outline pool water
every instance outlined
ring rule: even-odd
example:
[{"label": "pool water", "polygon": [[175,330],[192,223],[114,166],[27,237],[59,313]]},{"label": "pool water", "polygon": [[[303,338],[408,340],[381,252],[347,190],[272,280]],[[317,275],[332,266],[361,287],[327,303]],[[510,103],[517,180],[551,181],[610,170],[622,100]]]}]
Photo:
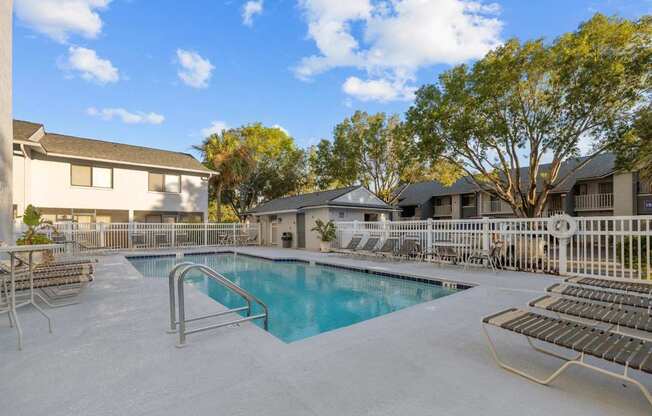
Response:
[{"label": "pool water", "polygon": [[[269,310],[269,332],[287,343],[350,325],[414,305],[452,294],[457,290],[430,284],[361,272],[297,262],[277,262],[241,255],[213,254],[187,255],[183,260],[207,265],[225,276],[266,303]],[[245,305],[243,299],[196,271],[186,278],[186,284],[191,284],[218,302],[230,308]],[[146,277],[166,278],[173,265],[181,261],[173,257],[130,258],[131,263]],[[256,321],[259,326],[263,321]]]}]

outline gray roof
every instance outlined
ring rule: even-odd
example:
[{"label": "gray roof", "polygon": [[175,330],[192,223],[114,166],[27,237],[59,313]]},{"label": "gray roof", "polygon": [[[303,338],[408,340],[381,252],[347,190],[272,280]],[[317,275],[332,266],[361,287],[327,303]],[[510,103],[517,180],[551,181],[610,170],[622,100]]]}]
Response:
[{"label": "gray roof", "polygon": [[336,202],[334,200],[344,195],[361,187],[360,185],[353,186],[292,196],[278,198],[261,204],[249,211],[250,214],[273,213],[273,212],[292,211],[307,208],[326,205],[337,207],[358,207],[392,210],[391,206],[387,204],[359,204]]},{"label": "gray roof", "polygon": [[[47,153],[59,154],[72,157],[99,159],[127,163],[127,164],[157,166],[167,168],[197,171],[208,173],[214,172],[204,166],[190,154],[118,143],[51,133],[47,133],[38,141]],[[14,139],[25,139],[43,125],[14,119]]]},{"label": "gray roof", "polygon": [[[468,177],[463,177],[450,186],[447,187],[436,181],[421,182],[407,185],[397,197],[398,205],[402,207],[407,206],[421,205],[434,196],[444,196],[477,192],[481,189]],[[554,188],[552,191],[558,193],[570,191],[573,186],[579,181],[607,176],[614,173],[615,169],[615,155],[609,153],[605,153],[594,158],[590,162],[568,178],[564,183]],[[571,170],[583,161],[584,157],[566,160],[562,165],[560,169],[559,177],[563,177]],[[527,167],[521,168],[522,181],[528,181],[528,174]],[[542,164],[539,169],[542,173],[550,168],[550,164]]]}]

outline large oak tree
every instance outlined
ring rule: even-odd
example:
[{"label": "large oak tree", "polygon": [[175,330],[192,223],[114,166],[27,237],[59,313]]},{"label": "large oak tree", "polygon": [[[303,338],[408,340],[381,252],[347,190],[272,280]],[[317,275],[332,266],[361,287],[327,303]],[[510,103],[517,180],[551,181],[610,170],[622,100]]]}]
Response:
[{"label": "large oak tree", "polygon": [[317,186],[321,189],[358,184],[362,184],[383,200],[389,201],[393,192],[402,181],[410,181],[425,173],[424,167],[420,162],[412,142],[398,116],[388,116],[383,113],[369,115],[365,112],[357,111],[334,128],[334,141],[322,140],[311,153],[310,164]]},{"label": "large oak tree", "polygon": [[[593,18],[579,26],[578,30],[561,36],[549,44],[540,39],[522,43],[514,38],[489,53],[472,66],[461,65],[441,74],[438,83],[424,86],[417,92],[415,104],[407,112],[407,124],[419,145],[433,160],[444,160],[464,170],[479,187],[507,202],[518,216],[533,217],[542,215],[550,191],[564,182],[598,155],[611,149],[620,138],[618,126],[649,98],[652,62],[652,18],[645,16],[636,22],[596,14]],[[563,163],[572,158],[579,158],[572,169],[561,169]],[[586,154],[581,154],[581,147],[591,148]]]}]

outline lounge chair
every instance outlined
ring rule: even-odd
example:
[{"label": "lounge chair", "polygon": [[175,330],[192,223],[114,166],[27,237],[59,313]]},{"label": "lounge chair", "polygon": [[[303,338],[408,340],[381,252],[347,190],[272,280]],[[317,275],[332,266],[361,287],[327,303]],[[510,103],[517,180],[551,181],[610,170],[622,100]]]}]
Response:
[{"label": "lounge chair", "polygon": [[[637,370],[652,375],[652,343],[639,338],[598,329],[592,326],[569,320],[553,318],[524,310],[511,308],[481,319],[482,324],[493,358],[500,367],[534,382],[544,385],[550,384],[568,368],[574,365],[590,369],[637,386],[652,406],[652,396],[644,385],[632,377],[632,370]],[[535,350],[566,361],[547,378],[538,378],[522,370],[509,365],[500,359],[493,341],[489,334],[488,327],[493,327],[525,336],[529,343]],[[616,372],[587,363],[586,358],[589,356],[623,366],[623,372]],[[578,354],[573,357],[567,357],[539,346],[534,346],[532,339],[574,351]]]},{"label": "lounge chair", "polygon": [[394,256],[396,255],[399,242],[399,238],[391,238],[387,238],[379,249],[372,252],[372,254],[381,256],[385,257],[390,256]]},{"label": "lounge chair", "polygon": [[411,258],[419,257],[423,257],[423,252],[420,244],[418,240],[414,239],[405,239],[399,248],[396,254],[397,257],[410,259]]},{"label": "lounge chair", "polygon": [[[15,291],[24,292],[32,288],[39,291],[41,300],[50,307],[56,307],[67,306],[78,302],[70,301],[82,293],[86,286],[93,278],[94,267],[88,262],[64,263],[36,266],[33,271],[33,279],[30,283],[30,276],[26,267],[16,268]],[[4,283],[0,289],[0,298],[9,299],[9,279],[10,269],[3,265],[0,269],[0,277]]]},{"label": "lounge chair", "polygon": [[145,234],[141,233],[133,233],[131,236],[131,243],[133,248],[143,248],[147,246],[146,241]]},{"label": "lounge chair", "polygon": [[562,296],[579,298],[608,303],[623,306],[630,306],[647,310],[652,312],[652,297],[643,296],[621,293],[611,292],[611,291],[561,284],[555,284],[547,288],[547,292]]},{"label": "lounge chair", "polygon": [[597,303],[579,299],[572,299],[546,295],[530,302],[528,306],[548,311],[561,315],[591,320],[597,323],[602,323],[610,325],[606,330],[622,333],[620,328],[626,328],[642,332],[641,337],[652,341],[652,315],[643,309],[610,304]]},{"label": "lounge chair", "polygon": [[466,260],[464,266],[464,270],[466,270],[469,264],[475,261],[479,261],[481,265],[486,260],[488,266],[495,272],[500,265],[500,259],[504,246],[504,241],[496,241],[489,250],[480,250],[472,252]]},{"label": "lounge chair", "polygon": [[252,245],[257,245],[258,243],[258,233],[254,233],[253,235],[245,234],[242,239],[241,244],[245,246]]},{"label": "lounge chair", "polygon": [[167,233],[158,233],[160,234],[155,234],[154,237],[156,247],[170,247],[170,244]]},{"label": "lounge chair", "polygon": [[187,233],[177,233],[175,236],[175,242],[177,246],[188,246],[192,244]]},{"label": "lounge chair", "polygon": [[355,250],[356,253],[365,254],[371,254],[374,250],[381,238],[377,237],[369,237],[361,249],[357,250]]},{"label": "lounge chair", "polygon": [[573,277],[565,279],[565,282],[583,286],[589,286],[619,291],[652,295],[652,283],[644,282],[623,281],[619,280],[608,279],[588,277]]},{"label": "lounge chair", "polygon": [[331,252],[338,253],[349,254],[356,250],[362,240],[363,236],[353,236],[346,247],[339,249],[330,250],[333,251]]}]

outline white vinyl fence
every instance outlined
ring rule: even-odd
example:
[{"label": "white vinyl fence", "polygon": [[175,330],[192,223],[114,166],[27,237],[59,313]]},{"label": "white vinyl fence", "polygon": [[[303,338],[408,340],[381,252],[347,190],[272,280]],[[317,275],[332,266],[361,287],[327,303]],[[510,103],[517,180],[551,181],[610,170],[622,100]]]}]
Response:
[{"label": "white vinyl fence", "polygon": [[[48,236],[56,242],[64,242],[71,246],[67,250],[80,251],[147,249],[178,247],[217,246],[232,245],[260,245],[260,224],[238,223],[77,223],[65,222],[53,224],[56,231],[51,230],[47,231]],[[23,226],[19,224],[16,228],[17,237],[23,230]]]},{"label": "white vinyl fence", "polygon": [[363,237],[362,245],[369,236],[378,236],[382,240],[395,237],[401,245],[407,239],[417,239],[427,258],[439,246],[454,246],[460,263],[464,263],[473,252],[486,251],[497,241],[503,241],[504,247],[500,255],[501,266],[507,269],[566,275],[596,276],[635,279],[652,279],[652,216],[606,217],[579,217],[556,216],[549,218],[523,219],[519,218],[462,220],[445,220],[362,222],[336,222],[337,234],[336,247],[344,248],[355,234]]}]

